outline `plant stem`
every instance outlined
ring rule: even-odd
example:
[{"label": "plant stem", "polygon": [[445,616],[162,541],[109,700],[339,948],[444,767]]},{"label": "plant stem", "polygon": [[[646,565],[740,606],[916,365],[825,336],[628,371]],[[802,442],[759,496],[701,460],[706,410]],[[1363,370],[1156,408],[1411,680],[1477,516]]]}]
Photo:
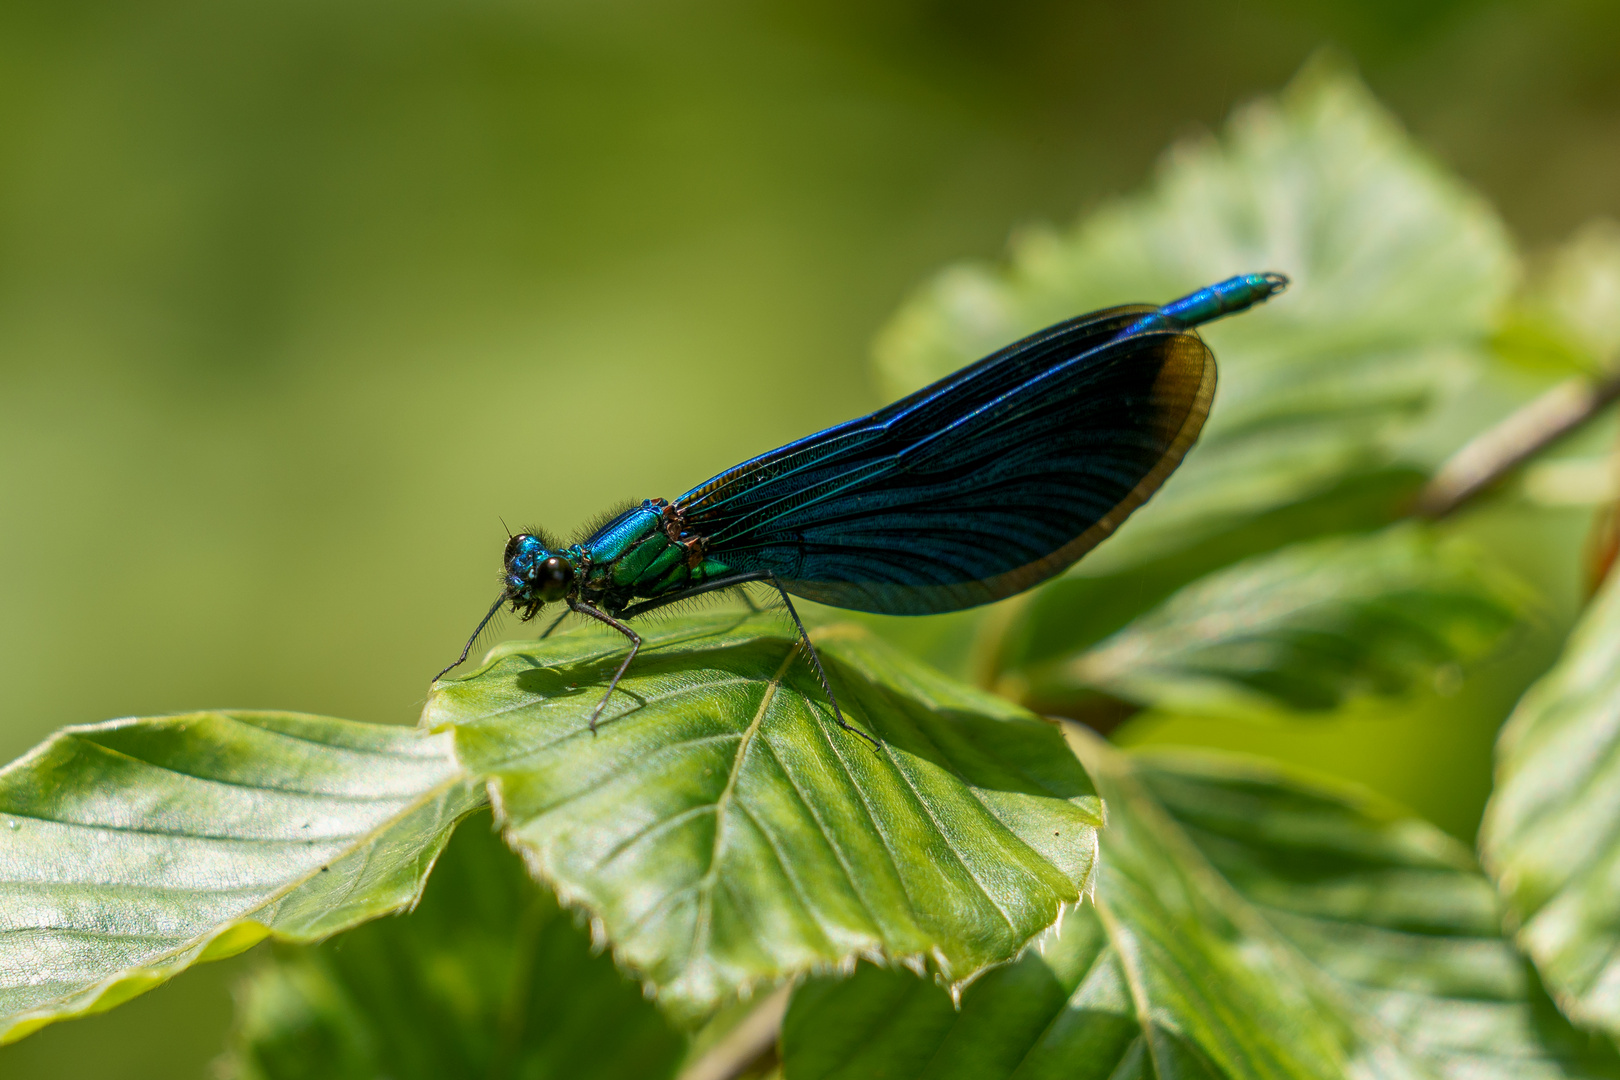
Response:
[{"label": "plant stem", "polygon": [[746,1075],[757,1065],[764,1066],[775,1053],[792,988],[784,985],[768,996],[751,1012],[704,1055],[680,1073],[678,1080],[735,1080]]},{"label": "plant stem", "polygon": [[1416,516],[1436,520],[1455,512],[1532,457],[1587,423],[1620,395],[1620,374],[1596,383],[1580,378],[1565,380],[1468,442],[1446,461],[1416,497],[1412,513]]}]

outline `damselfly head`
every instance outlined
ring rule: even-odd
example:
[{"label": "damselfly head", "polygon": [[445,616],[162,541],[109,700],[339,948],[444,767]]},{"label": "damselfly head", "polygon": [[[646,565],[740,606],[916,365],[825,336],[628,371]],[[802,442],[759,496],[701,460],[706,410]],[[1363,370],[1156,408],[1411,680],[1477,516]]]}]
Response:
[{"label": "damselfly head", "polygon": [[520,533],[509,540],[505,552],[504,583],[514,611],[520,608],[529,608],[528,618],[544,603],[560,601],[569,596],[575,581],[575,568],[566,553],[550,549],[541,538],[529,533]]}]

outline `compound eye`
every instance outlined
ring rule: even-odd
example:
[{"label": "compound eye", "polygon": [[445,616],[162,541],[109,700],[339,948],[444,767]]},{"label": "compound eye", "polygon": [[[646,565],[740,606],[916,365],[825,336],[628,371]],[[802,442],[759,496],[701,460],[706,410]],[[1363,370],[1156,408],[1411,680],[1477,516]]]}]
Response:
[{"label": "compound eye", "polygon": [[574,580],[574,569],[567,560],[557,556],[550,556],[540,564],[537,577],[536,585],[541,598],[548,602],[560,601],[566,597]]}]

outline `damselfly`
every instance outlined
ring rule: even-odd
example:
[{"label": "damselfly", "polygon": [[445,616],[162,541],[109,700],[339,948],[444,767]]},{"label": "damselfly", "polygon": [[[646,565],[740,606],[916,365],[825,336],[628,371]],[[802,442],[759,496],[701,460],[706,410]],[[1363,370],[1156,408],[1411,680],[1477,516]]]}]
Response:
[{"label": "damselfly", "polygon": [[527,621],[555,602],[616,629],[631,645],[590,718],[591,731],[642,643],[627,621],[665,605],[716,590],[762,581],[780,593],[841,728],[874,741],[846,721],[789,594],[843,608],[901,615],[947,612],[991,602],[1028,589],[1060,572],[1102,541],[1159,488],[1192,446],[1208,413],[1216,384],[1215,359],[1193,328],[1263,301],[1286,287],[1285,276],[1269,273],[1236,276],[1161,307],[1130,305],[1099,310],[1042,330],[875,413],[831,427],[726,470],[673,501],[653,498],[629,507],[569,546],[536,531],[511,536],[505,550],[502,592],[449,670],[464,661],[483,626],[507,603]]}]

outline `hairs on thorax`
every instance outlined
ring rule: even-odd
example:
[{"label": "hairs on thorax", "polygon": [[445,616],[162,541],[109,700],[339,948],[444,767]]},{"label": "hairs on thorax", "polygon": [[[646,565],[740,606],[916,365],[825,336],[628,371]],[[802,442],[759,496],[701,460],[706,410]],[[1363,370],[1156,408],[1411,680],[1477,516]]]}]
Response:
[{"label": "hairs on thorax", "polygon": [[614,504],[608,509],[587,520],[574,534],[574,543],[582,543],[601,529],[628,511],[641,505],[639,500],[625,500]]}]

